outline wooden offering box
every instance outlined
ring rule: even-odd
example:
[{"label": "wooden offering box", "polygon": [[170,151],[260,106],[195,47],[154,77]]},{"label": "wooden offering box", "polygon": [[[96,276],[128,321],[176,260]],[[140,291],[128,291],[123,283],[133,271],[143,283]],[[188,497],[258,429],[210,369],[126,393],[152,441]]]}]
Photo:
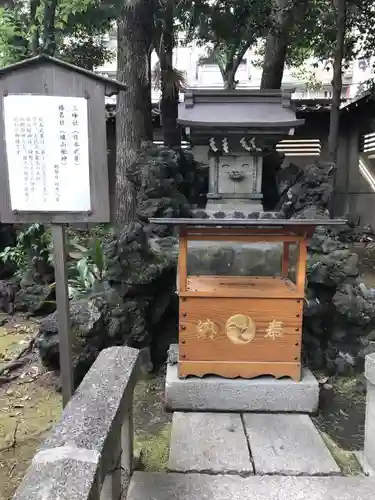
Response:
[{"label": "wooden offering box", "polygon": [[[210,374],[230,378],[251,378],[263,375],[271,375],[279,378],[287,375],[298,382],[301,377],[301,356],[302,324],[307,252],[307,243],[317,225],[344,224],[343,220],[277,220],[273,219],[255,220],[237,219],[233,220],[195,219],[152,219],[151,222],[177,224],[180,230],[180,248],[178,274],[179,314],[179,377],[194,375],[199,377]],[[278,244],[280,249],[280,269],[267,276],[232,275],[198,274],[189,274],[190,246],[201,244],[201,254],[219,244],[230,242],[238,247],[255,244],[258,252],[262,252],[260,243],[264,243],[266,248]],[[248,260],[252,261],[250,252]]]}]

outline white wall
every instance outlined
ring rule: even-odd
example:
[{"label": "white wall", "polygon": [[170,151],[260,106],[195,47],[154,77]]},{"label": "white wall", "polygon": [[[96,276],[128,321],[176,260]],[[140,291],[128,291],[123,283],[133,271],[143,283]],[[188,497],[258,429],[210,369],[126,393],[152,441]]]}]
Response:
[{"label": "white wall", "polygon": [[[200,58],[206,55],[206,49],[195,44],[184,46],[181,42],[174,52],[174,66],[180,70],[186,73],[187,82],[189,87],[223,87],[223,82],[218,66],[209,64],[203,66],[198,64]],[[285,68],[283,81],[283,85],[289,87],[295,87],[297,92],[296,97],[313,99],[320,98],[330,98],[330,92],[332,76],[332,71],[323,63],[319,63],[317,68],[313,67],[314,60],[307,60],[305,67],[314,72],[316,81],[320,82],[322,88],[317,91],[311,92],[307,90],[306,83],[292,68]],[[239,88],[259,88],[263,69],[254,63],[257,58],[254,48],[245,54],[246,63],[240,65],[236,74],[236,78],[239,82]],[[344,83],[349,84],[353,81],[355,85],[351,86],[347,93],[347,97],[353,97],[358,89],[358,84],[369,78],[372,74],[372,63],[363,71],[363,62],[356,61],[344,75]],[[114,57],[112,61],[96,69],[101,73],[108,74],[111,78],[116,76],[116,39],[108,39],[109,47],[114,51]],[[152,68],[159,59],[154,51],[151,58]],[[159,92],[153,91],[153,101],[157,102],[159,98]]]}]

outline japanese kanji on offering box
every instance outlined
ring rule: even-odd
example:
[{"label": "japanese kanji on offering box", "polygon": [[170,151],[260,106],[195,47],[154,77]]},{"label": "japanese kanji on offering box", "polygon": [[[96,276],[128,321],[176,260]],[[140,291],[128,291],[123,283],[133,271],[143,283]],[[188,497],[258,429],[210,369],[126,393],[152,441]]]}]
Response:
[{"label": "japanese kanji on offering box", "polygon": [[321,220],[247,219],[151,219],[151,223],[174,224],[179,227],[180,245],[178,272],[179,318],[179,377],[191,375],[200,376],[211,374],[231,378],[251,378],[263,375],[271,375],[279,378],[287,375],[297,381],[301,380],[301,355],[302,325],[307,253],[307,243],[317,225],[329,225],[344,224],[343,220]]}]

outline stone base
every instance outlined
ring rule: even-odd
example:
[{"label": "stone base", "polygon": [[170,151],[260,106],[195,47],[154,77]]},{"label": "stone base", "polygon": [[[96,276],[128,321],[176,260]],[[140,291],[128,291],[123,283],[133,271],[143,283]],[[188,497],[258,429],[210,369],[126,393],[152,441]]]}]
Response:
[{"label": "stone base", "polygon": [[252,199],[254,200],[247,199],[243,200],[239,199],[226,199],[223,198],[219,199],[208,199],[205,210],[209,214],[213,214],[217,212],[224,212],[228,217],[231,213],[240,212],[244,213],[246,217],[250,214],[256,212],[263,212],[263,207],[261,199]]},{"label": "stone base", "polygon": [[224,475],[140,472],[136,471],[132,476],[127,500],[202,500],[206,499],[225,500],[239,499],[244,500],[334,500],[370,500],[374,496],[375,480],[370,478],[362,477],[291,477],[270,475],[260,476],[241,477],[237,475]]},{"label": "stone base", "polygon": [[368,463],[364,455],[364,451],[363,450],[361,451],[354,451],[354,454],[357,460],[362,468],[364,474],[368,476],[375,476],[375,472],[372,468]]},{"label": "stone base", "polygon": [[178,378],[178,364],[167,364],[165,399],[167,409],[174,411],[236,412],[283,412],[314,413],[318,410],[319,396],[319,385],[311,371],[305,367],[302,372],[302,378],[300,382],[296,382],[290,379],[277,379],[267,376],[254,379],[229,379],[213,376],[208,376],[203,378],[193,377],[182,379]]}]

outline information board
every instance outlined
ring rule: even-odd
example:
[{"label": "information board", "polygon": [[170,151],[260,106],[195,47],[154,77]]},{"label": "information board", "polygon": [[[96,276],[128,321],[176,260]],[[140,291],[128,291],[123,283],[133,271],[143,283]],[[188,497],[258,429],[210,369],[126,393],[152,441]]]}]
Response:
[{"label": "information board", "polygon": [[6,149],[8,164],[11,210],[31,212],[91,212],[88,129],[87,99],[79,97],[67,97],[15,94],[4,96],[4,114]]}]

